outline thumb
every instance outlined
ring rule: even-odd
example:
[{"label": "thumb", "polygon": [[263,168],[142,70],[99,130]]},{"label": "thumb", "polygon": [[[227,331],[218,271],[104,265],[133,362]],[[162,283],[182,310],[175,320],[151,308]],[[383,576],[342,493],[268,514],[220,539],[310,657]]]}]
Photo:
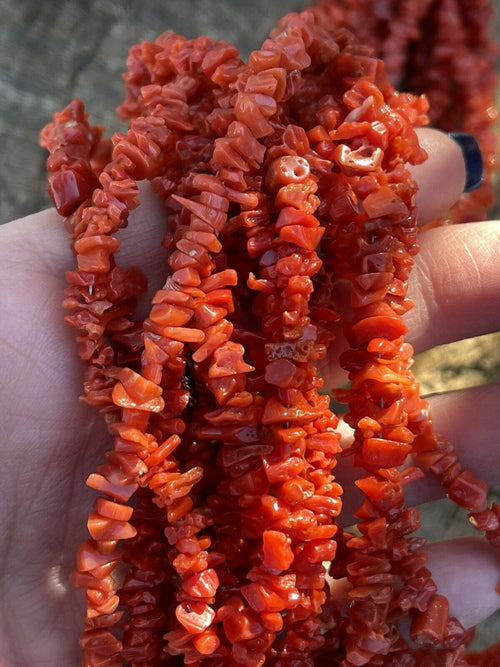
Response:
[{"label": "thumb", "polygon": [[[416,201],[419,213],[419,221],[422,226],[445,214],[461,195],[467,182],[469,191],[481,183],[481,156],[475,140],[469,135],[462,135],[456,139],[442,131],[426,127],[416,129],[420,145],[427,151],[428,158],[424,163],[417,165],[409,165],[409,169],[418,186]],[[130,233],[134,238],[131,251],[136,255],[146,248],[150,250],[152,238],[159,235],[153,231],[155,225],[165,219],[165,210],[159,198],[150,192],[148,184],[144,184],[142,190],[141,207],[131,214]],[[470,184],[471,174],[476,183]],[[467,155],[467,165],[463,155]],[[463,136],[469,141],[464,142]]]},{"label": "thumb", "polygon": [[426,224],[445,214],[448,210],[458,199],[464,190],[467,182],[468,192],[481,184],[482,168],[482,161],[480,152],[476,142],[470,135],[461,134],[453,136],[432,128],[417,128],[417,133],[421,147],[425,149],[429,158],[421,164],[408,167],[419,188],[416,198],[420,225]]},{"label": "thumb", "polygon": [[439,591],[448,597],[450,605],[450,614],[457,617],[466,628],[474,626],[486,619],[500,608],[500,592],[498,585],[500,574],[500,558],[486,541],[476,537],[467,537],[448,540],[427,545],[426,550],[429,556],[428,566]]}]

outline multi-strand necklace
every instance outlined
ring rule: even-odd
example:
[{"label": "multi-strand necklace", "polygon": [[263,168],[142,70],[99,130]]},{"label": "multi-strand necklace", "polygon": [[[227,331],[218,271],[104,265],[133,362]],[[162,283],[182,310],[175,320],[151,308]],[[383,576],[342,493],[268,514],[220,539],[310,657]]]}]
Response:
[{"label": "multi-strand necklace", "polygon": [[[410,368],[412,354],[402,317],[412,305],[406,296],[407,283],[418,247],[416,189],[407,167],[426,160],[413,128],[427,123],[475,134],[484,155],[486,179],[479,191],[463,196],[443,222],[484,218],[492,199],[494,49],[489,39],[487,2],[459,0],[387,2],[320,2],[310,10],[286,16],[260,48],[243,63],[235,47],[205,37],[189,40],[170,32],[131,48],[126,77],[127,98],[118,113],[130,122],[128,131],[105,141],[102,127],[90,127],[82,103],[75,99],[42,131],[42,144],[47,147],[50,193],[60,214],[65,217],[78,264],[68,278],[65,302],[85,367],[84,400],[103,411],[114,444],[86,483],[100,494],[88,519],[89,538],[79,549],[73,583],[86,591],[87,609],[81,641],[86,667],[178,665],[232,666],[383,665],[466,665],[471,634],[452,616],[427,567],[417,510],[405,504],[404,487],[428,471],[438,475],[449,493],[496,548],[500,547],[500,510],[487,504],[486,485],[460,466],[449,442],[433,433],[429,413]],[[119,232],[140,202],[139,182],[146,180],[165,203],[165,247],[170,251],[163,287],[155,293],[145,320],[136,317],[136,297],[147,289],[141,269],[119,267]],[[353,455],[364,500],[357,512],[357,528],[345,533],[339,525],[343,490],[334,478],[343,461],[335,417],[317,365],[326,356],[340,318],[350,347],[340,359],[351,386],[335,394],[348,408],[347,421],[354,430]],[[349,285],[352,313],[339,313],[332,292],[340,280]],[[405,617],[410,619],[409,635],[401,631]],[[395,85],[420,93],[396,93]]]}]

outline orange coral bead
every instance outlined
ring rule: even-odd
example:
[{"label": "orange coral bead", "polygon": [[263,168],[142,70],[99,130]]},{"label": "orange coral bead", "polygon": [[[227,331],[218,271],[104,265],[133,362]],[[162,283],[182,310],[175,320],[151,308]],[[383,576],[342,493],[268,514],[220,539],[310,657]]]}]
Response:
[{"label": "orange coral bead", "polygon": [[144,378],[139,374],[128,368],[115,369],[108,369],[107,373],[112,377],[118,378],[124,389],[130,397],[138,402],[146,402],[154,398],[160,397],[162,392],[161,388],[154,383]]},{"label": "orange coral bead", "polygon": [[117,382],[113,388],[112,395],[113,403],[120,407],[127,408],[131,408],[148,412],[161,412],[164,407],[164,402],[162,396],[154,397],[148,400],[141,400],[130,395],[121,382]]},{"label": "orange coral bead", "polygon": [[380,315],[376,316],[368,317],[352,325],[351,330],[352,345],[358,346],[366,343],[375,337],[385,337],[391,340],[396,339],[403,335],[407,332],[407,328],[400,318]]},{"label": "orange coral bead", "polygon": [[122,650],[122,643],[112,635],[109,631],[102,629],[97,629],[95,630],[89,630],[83,634],[79,642],[81,646],[85,648],[98,649],[99,654],[103,655],[113,655]]},{"label": "orange coral bead", "polygon": [[74,212],[78,205],[82,203],[91,196],[93,190],[99,185],[93,174],[91,179],[86,178],[75,170],[68,169],[49,175],[48,179],[50,195],[59,214],[63,216],[67,216]]},{"label": "orange coral bead", "polygon": [[167,303],[158,303],[152,307],[149,318],[156,324],[172,326],[176,327],[184,325],[192,318],[194,311],[188,308]]},{"label": "orange coral bead", "polygon": [[274,160],[268,167],[266,177],[266,186],[273,192],[290,183],[303,183],[310,175],[310,169],[309,164],[305,158],[298,156],[283,156]]},{"label": "orange coral bead", "polygon": [[298,599],[298,594],[295,586],[290,586],[288,590],[280,591],[280,594],[264,584],[254,582],[241,588],[241,592],[251,608],[255,611],[260,612],[278,612],[293,607]]},{"label": "orange coral bead", "polygon": [[290,384],[296,372],[296,366],[290,361],[286,359],[280,359],[269,362],[266,366],[265,375],[266,382],[270,384],[282,387],[290,386]]},{"label": "orange coral bead", "polygon": [[166,457],[173,453],[180,443],[181,442],[180,437],[174,434],[168,438],[151,453],[148,457],[144,459],[144,464],[149,468],[158,465],[164,461]]},{"label": "orange coral bead", "polygon": [[102,596],[97,596],[92,594],[92,590],[87,589],[87,598],[92,606],[87,609],[87,615],[89,618],[93,618],[97,616],[108,615],[115,612],[120,602],[118,595],[113,595],[108,598],[102,598]]},{"label": "orange coral bead", "polygon": [[128,501],[138,488],[138,483],[130,483],[130,479],[127,477],[128,483],[118,484],[120,483],[108,480],[105,476],[97,473],[91,473],[86,482],[89,487],[99,491],[120,502],[124,502]]},{"label": "orange coral bead", "polygon": [[214,361],[210,366],[208,373],[208,378],[217,378],[235,375],[242,373],[247,373],[256,369],[244,361],[243,356],[245,351],[243,345],[228,341],[215,350],[213,356]]},{"label": "orange coral bead", "polygon": [[441,595],[434,595],[431,599],[426,611],[417,613],[414,617],[413,621],[411,625],[410,634],[412,640],[421,645],[431,645],[442,642],[445,636],[449,617],[449,604],[447,599]]},{"label": "orange coral bead", "polygon": [[194,634],[198,634],[209,628],[215,617],[215,612],[210,606],[203,602],[191,601],[189,602],[185,601],[176,606],[175,614],[178,620],[189,633]]},{"label": "orange coral bead", "polygon": [[274,396],[269,399],[266,405],[262,419],[263,424],[283,423],[289,421],[296,421],[305,422],[316,416],[319,416],[319,411],[314,408],[303,397],[297,400],[293,405],[287,406],[280,402],[278,398]]},{"label": "orange coral bead", "polygon": [[116,540],[129,539],[133,537],[137,534],[137,530],[132,525],[125,521],[112,519],[95,513],[90,513],[87,525],[89,532],[94,540]]},{"label": "orange coral bead", "polygon": [[448,489],[447,496],[459,505],[475,512],[483,512],[487,507],[487,494],[488,488],[486,483],[479,479],[472,473],[468,471],[462,471],[451,484]]},{"label": "orange coral bead", "polygon": [[324,227],[305,227],[301,225],[285,225],[280,231],[280,239],[287,242],[295,244],[307,250],[315,250],[325,231]]},{"label": "orange coral bead", "polygon": [[107,273],[110,269],[110,255],[118,250],[120,243],[118,239],[109,236],[100,235],[96,236],[89,236],[83,237],[75,242],[75,251],[77,252],[78,268],[82,271],[93,273]]},{"label": "orange coral bead", "polygon": [[400,466],[405,462],[406,458],[412,449],[411,445],[396,441],[379,438],[367,438],[363,443],[362,451],[363,459],[367,465],[374,467],[382,467],[387,468]]},{"label": "orange coral bead", "polygon": [[280,572],[289,568],[293,562],[294,556],[291,547],[291,538],[279,531],[269,530],[263,532],[263,566],[272,571]]},{"label": "orange coral bead", "polygon": [[98,498],[95,503],[96,513],[101,516],[119,521],[124,521],[126,522],[132,517],[133,509],[134,508],[107,500],[103,498]]},{"label": "orange coral bead", "polygon": [[370,218],[393,215],[396,216],[407,216],[409,212],[408,208],[394,190],[388,186],[383,186],[363,199],[362,205],[365,211]]},{"label": "orange coral bead", "polygon": [[317,183],[312,179],[308,179],[302,183],[291,183],[282,187],[278,192],[275,199],[275,203],[277,207],[294,207],[308,214],[314,213],[320,204],[320,199],[314,194],[317,190]]},{"label": "orange coral bead", "polygon": [[220,644],[220,641],[215,632],[210,627],[201,633],[194,636],[192,641],[195,648],[201,655],[212,655],[216,651]]},{"label": "orange coral bead", "polygon": [[210,568],[198,573],[194,574],[182,583],[182,589],[189,595],[196,598],[208,598],[212,597],[216,594],[219,584],[219,580],[216,571]]},{"label": "orange coral bead", "polygon": [[99,552],[97,543],[92,540],[87,540],[79,547],[77,555],[77,567],[80,572],[87,572],[95,569],[95,568],[109,563],[118,561],[120,559],[120,555],[117,551],[111,554],[104,554]]}]

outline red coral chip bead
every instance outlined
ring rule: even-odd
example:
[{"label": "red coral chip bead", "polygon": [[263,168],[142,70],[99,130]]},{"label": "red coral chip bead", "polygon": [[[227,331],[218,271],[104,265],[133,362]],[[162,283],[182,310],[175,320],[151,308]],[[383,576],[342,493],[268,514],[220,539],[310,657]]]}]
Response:
[{"label": "red coral chip bead", "polygon": [[175,614],[177,619],[190,634],[198,634],[204,631],[213,623],[215,616],[215,612],[207,603],[196,601],[185,601],[176,606]]},{"label": "red coral chip bead", "polygon": [[252,639],[261,635],[263,628],[261,622],[255,616],[235,608],[230,605],[228,605],[220,610],[224,632],[229,642],[234,643],[238,641],[242,641]]},{"label": "red coral chip bead", "polygon": [[112,399],[114,404],[119,407],[126,408],[130,408],[154,413],[161,412],[165,406],[163,398],[160,396],[151,398],[147,400],[141,400],[130,395],[121,382],[117,382],[114,386],[112,392]]},{"label": "red coral chip bead", "polygon": [[132,507],[121,504],[102,498],[98,498],[95,503],[95,508],[98,515],[119,521],[128,521],[132,517],[133,511]]},{"label": "red coral chip bead", "polygon": [[365,344],[374,338],[386,337],[390,340],[394,340],[407,333],[407,328],[399,317],[393,317],[381,315],[368,317],[352,325],[350,333],[350,337],[353,345],[358,346]]},{"label": "red coral chip bead", "polygon": [[215,632],[212,628],[208,628],[208,629],[199,634],[195,635],[192,640],[194,648],[202,655],[211,655],[220,647],[220,641]]},{"label": "red coral chip bead", "polygon": [[475,512],[483,512],[487,507],[487,494],[488,488],[486,483],[479,479],[472,473],[468,471],[462,471],[455,479],[449,487],[447,495],[452,500],[459,505]]},{"label": "red coral chip bead", "polygon": [[106,615],[97,616],[93,618],[86,617],[84,620],[84,626],[86,630],[90,630],[100,628],[106,628],[115,627],[123,616],[124,612],[122,611],[118,611],[110,614]]},{"label": "red coral chip bead", "polygon": [[78,206],[89,198],[95,188],[99,186],[98,180],[90,181],[77,172],[69,169],[48,175],[49,188],[48,191],[59,214],[65,217],[70,215],[75,211]]},{"label": "red coral chip bead", "polygon": [[411,445],[396,441],[379,438],[368,438],[363,442],[362,451],[363,460],[369,467],[382,468],[398,467],[404,463],[408,455],[412,450]]},{"label": "red coral chip bead", "polygon": [[123,667],[123,660],[120,654],[108,656],[102,656],[97,654],[91,650],[85,650],[82,662],[82,667]]},{"label": "red coral chip bead", "polygon": [[255,368],[244,361],[243,356],[245,351],[242,345],[231,341],[228,341],[215,350],[213,357],[214,360],[209,369],[208,378],[217,378],[230,376],[253,371]]},{"label": "red coral chip bead", "polygon": [[175,327],[184,325],[191,319],[194,313],[192,309],[170,303],[160,303],[153,305],[149,316],[152,322],[161,325],[175,326]]},{"label": "red coral chip bead", "polygon": [[280,632],[283,628],[284,624],[284,620],[282,614],[278,612],[261,612],[261,620],[264,627],[272,632]]},{"label": "red coral chip bead", "polygon": [[278,359],[268,363],[265,372],[265,378],[268,383],[276,386],[283,387],[290,386],[297,369],[295,365],[289,359]]},{"label": "red coral chip bead", "polygon": [[363,199],[363,207],[369,218],[374,218],[393,215],[396,216],[408,216],[408,208],[398,195],[394,191],[390,186],[383,186]]},{"label": "red coral chip bead", "polygon": [[281,403],[277,397],[273,396],[267,402],[262,419],[262,424],[271,424],[284,423],[288,421],[294,421],[307,422],[313,418],[321,416],[319,411],[311,406],[304,397],[299,397],[294,405],[286,406]]},{"label": "red coral chip bead", "polygon": [[154,383],[146,379],[138,373],[128,368],[109,368],[106,373],[111,377],[118,379],[127,393],[133,399],[140,403],[151,399],[160,397],[162,393],[162,389]]},{"label": "red coral chip bead", "polygon": [[335,556],[337,545],[335,541],[329,540],[321,540],[317,539],[305,543],[303,551],[304,557],[311,563],[319,563],[332,561]]},{"label": "red coral chip bead", "polygon": [[300,225],[285,225],[280,231],[280,240],[286,242],[295,244],[304,249],[312,251],[316,249],[325,232],[325,227],[307,227]]},{"label": "red coral chip bead", "polygon": [[133,537],[137,534],[137,530],[132,525],[125,521],[119,521],[101,516],[96,513],[90,513],[87,525],[90,535],[96,540],[116,540],[129,539]]},{"label": "red coral chip bead", "polygon": [[86,630],[78,642],[82,647],[93,650],[100,655],[114,655],[122,650],[122,643],[108,631],[103,629]]},{"label": "red coral chip bead", "polygon": [[80,545],[77,555],[77,569],[81,572],[88,572],[95,569],[97,567],[119,560],[120,556],[119,552],[115,552],[111,554],[104,554],[99,551],[97,543],[93,540],[87,540]]},{"label": "red coral chip bead", "polygon": [[190,512],[193,506],[193,500],[189,496],[185,496],[180,498],[171,505],[167,506],[167,517],[169,522],[173,523],[181,519],[189,512]]},{"label": "red coral chip bead", "polygon": [[111,481],[102,475],[97,473],[91,473],[86,482],[89,487],[99,491],[121,502],[125,502],[129,500],[138,488],[138,484],[134,483],[127,483],[119,484]]},{"label": "red coral chip bead", "polygon": [[[70,579],[73,585],[80,588],[87,588],[87,595],[91,595],[98,592],[101,594],[105,594],[114,593],[115,585],[114,579],[110,576],[96,577],[91,573],[74,571],[70,575]],[[101,596],[98,601],[102,602]]]},{"label": "red coral chip bead", "polygon": [[174,434],[168,438],[151,453],[148,457],[144,459],[144,464],[149,468],[156,466],[163,462],[169,455],[173,453],[180,443],[181,439],[178,435]]},{"label": "red coral chip bead", "polygon": [[263,534],[263,563],[264,567],[273,572],[280,572],[288,569],[294,561],[294,555],[291,546],[292,542],[290,538],[281,531],[267,530]]},{"label": "red coral chip bead", "polygon": [[436,594],[431,599],[425,612],[418,612],[414,617],[410,631],[410,635],[412,640],[421,645],[433,645],[441,643],[444,638],[449,618],[449,604],[447,598],[441,595]]},{"label": "red coral chip bead", "polygon": [[98,595],[98,591],[87,589],[86,596],[90,606],[87,611],[87,616],[90,618],[97,616],[112,614],[117,608],[120,602],[119,596],[115,595],[105,598]]},{"label": "red coral chip bead", "polygon": [[293,183],[303,183],[310,175],[310,169],[309,164],[305,158],[298,156],[287,155],[275,159],[268,167],[265,182],[267,187],[273,192],[283,186]]},{"label": "red coral chip bead", "polygon": [[267,587],[255,582],[241,588],[241,593],[252,609],[258,612],[277,612],[282,611],[288,608],[287,600],[278,595]]},{"label": "red coral chip bead", "polygon": [[182,589],[189,595],[198,598],[207,598],[215,596],[219,585],[219,580],[216,571],[212,567],[191,576],[182,583]]}]

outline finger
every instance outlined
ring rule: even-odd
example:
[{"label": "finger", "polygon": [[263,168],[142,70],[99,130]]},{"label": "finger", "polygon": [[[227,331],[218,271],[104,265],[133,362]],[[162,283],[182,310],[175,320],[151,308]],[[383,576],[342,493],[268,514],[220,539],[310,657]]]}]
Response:
[{"label": "finger", "polygon": [[[419,216],[422,223],[428,222],[439,215],[444,214],[462,192],[465,180],[465,167],[461,151],[456,142],[443,132],[428,128],[418,128],[419,141],[428,153],[428,159],[421,165],[409,167],[419,187],[417,201],[420,211]],[[119,231],[116,235],[122,242],[119,252],[119,263],[123,266],[137,265],[144,269],[152,283],[159,284],[165,275],[165,254],[161,247],[161,241],[166,230],[167,213],[164,203],[159,197],[151,193],[148,182],[140,183],[140,206],[131,212],[127,228]],[[64,264],[69,264],[67,251],[68,241],[62,220],[53,209],[14,222],[14,229],[27,237],[37,232],[38,241],[37,248],[41,255],[49,252],[57,258],[64,259]]]},{"label": "finger", "polygon": [[405,321],[409,331],[408,339],[417,352],[441,344],[495,331],[500,328],[500,221],[486,221],[442,227],[425,231],[420,236],[421,249],[409,281],[408,297],[415,303],[415,307],[406,314]]},{"label": "finger", "polygon": [[[488,221],[447,226],[423,231],[420,237],[421,250],[417,258],[409,280],[408,296],[415,306],[405,314],[404,320],[408,330],[407,341],[411,343],[417,353],[438,345],[497,331],[500,327],[500,220]],[[321,368],[328,386],[337,386],[346,380],[336,361],[342,351],[348,347],[340,326],[336,330],[336,338],[331,345],[328,360],[323,361]],[[345,285],[339,286],[336,294],[341,312],[349,313],[349,300]]]},{"label": "finger", "polygon": [[[500,558],[485,540],[473,537],[464,537],[428,544],[423,548],[429,557],[426,565],[437,588],[438,594],[447,598],[449,605],[448,618],[456,618],[466,630],[483,622],[500,609],[500,590],[498,585],[500,576]],[[330,586],[338,598],[346,598],[352,585],[345,579],[329,580]],[[401,634],[413,646],[410,636],[410,619],[407,617],[400,620],[399,627]]]},{"label": "finger", "polygon": [[[426,565],[437,588],[438,594],[446,597],[449,604],[449,618],[456,618],[466,630],[474,627],[486,620],[500,608],[500,591],[498,586],[500,575],[500,558],[486,541],[475,537],[465,537],[452,539],[425,545],[424,550],[429,557]],[[329,580],[330,587],[338,599],[346,598],[352,586],[346,578]],[[401,634],[413,645],[410,636],[410,618],[402,618],[399,624]]]},{"label": "finger", "polygon": [[[64,272],[75,268],[76,262],[71,250],[71,242],[64,224],[64,219],[54,209],[50,208],[0,226],[0,260],[4,254],[12,263],[19,257],[19,261],[28,262],[32,271],[39,271],[64,281]],[[161,243],[167,229],[166,210],[162,200],[150,192],[148,183],[141,183],[141,205],[131,213],[128,226],[115,232],[121,243],[116,258],[118,264],[124,269],[134,266],[140,267],[148,278],[148,293],[143,299],[145,303],[162,284],[167,274],[167,254]]]},{"label": "finger", "polygon": [[[416,198],[419,220],[419,224],[423,225],[445,214],[462,194],[467,178],[467,170],[462,150],[457,142],[444,132],[430,128],[416,128],[421,146],[427,151],[428,158],[423,164],[408,167],[418,186]],[[340,355],[348,346],[342,331],[342,321],[335,331],[335,338],[331,345],[328,359],[319,365],[327,386],[337,386],[346,382],[346,375],[340,368],[337,361]],[[348,286],[344,283],[336,285],[335,300],[338,311],[342,313],[344,321],[349,319],[350,305]],[[411,333],[415,321],[419,321],[420,313],[417,307],[410,313],[411,323],[408,327]],[[423,308],[426,304],[425,295],[422,294],[416,305]],[[410,281],[418,287],[422,269],[416,279],[413,273]],[[440,228],[434,236],[439,238]],[[422,238],[426,238],[426,233],[422,232]],[[410,332],[409,341],[413,340]],[[421,261],[417,256],[417,263]]]},{"label": "finger", "polygon": [[[500,467],[496,463],[500,458],[500,412],[498,408],[500,404],[500,384],[492,384],[465,390],[455,391],[429,397],[430,410],[435,432],[442,434],[453,444],[461,465],[492,486],[500,484]],[[431,499],[427,496],[413,499],[416,503]]]},{"label": "finger", "polygon": [[70,246],[62,217],[58,215],[55,209],[50,208],[0,226],[0,258],[1,262],[9,260],[14,264],[29,263],[30,268],[44,272],[60,279],[65,268],[70,268],[73,261]]},{"label": "finger", "polygon": [[[441,131],[430,128],[416,128],[419,141],[428,154],[428,158],[422,165],[408,166],[418,185],[417,203],[419,208],[419,218],[423,224],[444,213],[459,197],[464,187],[466,170],[462,153],[457,143]],[[140,206],[131,212],[128,228],[120,231],[118,235],[124,242],[119,254],[125,264],[142,264],[152,253],[156,254],[165,230],[166,210],[163,202],[159,197],[151,193],[147,181],[139,184],[141,189]],[[66,235],[61,217],[52,209],[10,223],[22,234],[30,235],[38,230],[40,250],[55,253],[61,251],[67,262],[66,248],[67,246]]]},{"label": "finger", "polygon": [[162,245],[162,241],[168,229],[168,212],[162,199],[150,191],[149,182],[141,182],[140,205],[135,209],[131,213],[127,227],[119,231],[116,235],[120,240],[121,244],[117,261],[124,269],[134,265],[138,267],[145,273],[148,283],[147,292],[138,299],[138,317],[143,318],[148,315],[151,305],[151,300],[156,291],[162,287],[169,272],[168,259],[168,253]]},{"label": "finger", "polygon": [[[163,202],[149,191],[149,185],[142,186],[141,205],[131,213],[128,227],[117,234],[122,242],[117,259],[118,263],[125,268],[135,264],[144,270],[148,278],[149,289],[140,309],[140,315],[146,314],[150,296],[162,284],[168,272],[165,250],[160,245],[167,226],[167,212]],[[423,164],[413,168],[419,185],[419,204],[422,208],[422,223],[434,216],[440,207],[448,207],[459,195],[463,187],[465,169],[462,154],[455,142],[442,132],[425,128],[418,130],[422,143],[428,151],[429,159]],[[418,349],[443,341],[446,337],[443,327],[443,318],[436,318],[441,302],[450,303],[447,288],[453,287],[447,276],[441,275],[448,264],[428,257],[431,241],[440,258],[445,253],[446,241],[439,243],[441,232],[447,236],[451,232],[440,230],[433,230],[422,234],[423,258],[418,260],[418,277],[422,277],[428,285],[427,290],[418,291],[417,280],[413,279],[416,307],[408,316],[409,328],[416,330],[410,340],[415,341]],[[62,247],[65,251],[68,243],[62,222],[55,213],[46,212],[46,216],[53,218],[51,234],[36,234],[38,239],[36,249],[42,258],[48,252],[55,254]],[[321,368],[327,376],[327,385],[337,385],[345,379],[335,362],[328,368]],[[475,266],[462,244],[464,275],[463,287],[470,290],[471,283],[467,278]],[[337,339],[333,344],[329,359],[336,360],[346,345],[339,327]],[[64,268],[73,268],[74,260],[68,259],[67,251],[59,253],[64,259]],[[472,329],[475,325],[458,318],[458,324],[464,329]],[[481,308],[476,292],[471,303],[472,310]],[[339,294],[339,302],[342,312],[346,312],[347,306],[341,302],[346,297]],[[35,225],[35,220],[29,221],[26,228],[26,221],[22,221],[24,230]],[[435,338],[428,343],[425,336],[428,333]],[[479,318],[473,317],[472,322],[477,323]],[[428,300],[433,300],[427,311]],[[452,315],[457,316],[452,306]],[[466,227],[468,235],[471,226]]]},{"label": "finger", "polygon": [[[416,353],[438,345],[498,331],[500,326],[500,220],[488,221],[447,226],[423,231],[420,237],[421,250],[417,258],[409,280],[408,296],[414,303],[414,307],[406,313],[404,320],[408,330],[406,338],[413,346]],[[337,386],[345,382],[346,376],[340,369],[337,361],[342,351],[348,347],[340,326],[336,330],[336,338],[331,344],[328,359],[322,362],[321,369],[326,381],[326,386]],[[344,284],[337,289],[338,309],[343,313],[349,313],[349,298]]]},{"label": "finger", "polygon": [[[421,146],[427,151],[428,159],[422,164],[408,167],[418,186],[416,201],[419,211],[419,222],[424,224],[444,214],[462,193],[466,179],[466,168],[462,151],[456,141],[442,131],[430,128],[416,128]],[[128,230],[121,233],[124,242],[120,257],[129,262],[143,263],[144,258],[153,254],[153,258],[157,256],[158,240],[165,231],[166,209],[161,199],[151,193],[146,182],[141,187],[141,206],[131,213]]]},{"label": "finger", "polygon": [[485,541],[478,538],[470,537],[454,539],[427,545],[426,549],[429,559],[427,564],[440,593],[447,597],[450,605],[450,616],[458,619],[466,629],[478,624],[490,616],[500,608],[500,595],[498,589],[500,577],[500,558]]},{"label": "finger", "polygon": [[424,163],[408,167],[419,188],[416,196],[419,224],[426,224],[443,215],[457,200],[462,193],[466,182],[466,167],[462,151],[457,142],[444,132],[430,128],[416,128],[420,146],[426,150],[428,158]]},{"label": "finger", "polygon": [[[440,433],[452,442],[459,461],[464,469],[468,469],[490,486],[500,484],[500,467],[491,463],[500,457],[500,442],[498,435],[500,424],[500,414],[498,410],[500,403],[500,385],[496,384],[432,396],[428,398],[435,432]],[[352,455],[348,452],[352,439],[352,430],[341,420],[339,428],[345,453],[339,457],[339,462],[334,471],[336,479],[344,489],[341,523],[345,526],[355,523],[354,513],[365,498],[355,484],[355,480],[366,474],[362,469],[354,467]],[[446,491],[433,473],[428,471],[424,476],[405,487],[405,498],[407,506],[414,506],[444,497]]]},{"label": "finger", "polygon": [[[500,441],[498,436],[500,424],[500,414],[498,410],[500,403],[500,384],[493,384],[460,391],[455,391],[429,397],[430,412],[435,432],[443,435],[452,443],[459,462],[463,468],[470,471],[490,486],[500,485],[500,467],[496,465],[500,452]],[[416,505],[443,497],[445,490],[432,472],[427,472],[422,478],[409,485],[405,490],[408,505]]]}]

